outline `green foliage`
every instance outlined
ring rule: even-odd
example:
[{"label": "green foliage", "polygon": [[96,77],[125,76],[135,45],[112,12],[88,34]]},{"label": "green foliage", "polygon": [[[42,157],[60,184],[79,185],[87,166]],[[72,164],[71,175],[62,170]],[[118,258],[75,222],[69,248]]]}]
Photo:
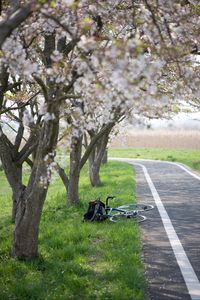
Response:
[{"label": "green foliage", "polygon": [[50,3],[50,7],[53,8],[57,7],[56,6],[56,2],[55,1],[51,1]]},{"label": "green foliage", "polygon": [[175,162],[176,160],[175,156],[174,158],[173,155],[168,155],[167,157],[167,161],[170,161]]},{"label": "green foliage", "polygon": [[194,10],[197,15],[200,16],[200,5],[198,4],[196,5],[194,5]]},{"label": "green foliage", "polygon": [[200,170],[200,160],[194,160],[192,163],[192,167],[197,170]]},{"label": "green foliage", "polygon": [[23,262],[12,259],[8,255],[11,243],[13,226],[10,220],[11,208],[11,192],[2,172],[0,172],[1,187],[0,194],[0,237],[0,296],[1,300],[13,299],[48,300],[83,299],[87,300],[91,299],[136,300],[145,300],[145,285],[143,267],[141,263],[141,253],[140,234],[137,224],[129,225],[127,221],[122,224],[108,222],[98,223],[82,223],[82,217],[88,206],[88,201],[100,196],[105,201],[107,194],[118,196],[118,201],[112,200],[114,205],[121,204],[134,201],[135,197],[133,193],[134,175],[132,167],[128,165],[116,162],[111,162],[102,167],[101,177],[103,184],[100,188],[90,188],[86,167],[82,172],[80,187],[81,204],[77,207],[66,208],[66,202],[65,189],[59,180],[52,184],[49,190],[42,217],[40,229],[40,258],[32,262]]},{"label": "green foliage", "polygon": [[47,3],[47,0],[38,0],[39,4],[43,5]]},{"label": "green foliage", "polygon": [[153,159],[157,160],[174,161],[184,163],[190,167],[200,171],[200,150],[184,150],[186,149],[180,150],[181,149],[152,148],[113,148],[109,150],[109,155],[115,157],[119,157],[138,158]]}]

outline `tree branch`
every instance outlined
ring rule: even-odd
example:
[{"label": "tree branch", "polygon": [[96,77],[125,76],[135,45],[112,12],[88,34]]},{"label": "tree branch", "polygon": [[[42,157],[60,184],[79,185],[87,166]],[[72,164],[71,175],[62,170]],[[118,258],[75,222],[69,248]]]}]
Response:
[{"label": "tree branch", "polygon": [[26,103],[22,104],[21,105],[16,107],[12,107],[6,108],[0,112],[0,115],[11,111],[14,110],[18,110],[23,108],[29,105],[32,99],[37,96],[40,92],[41,91],[37,91],[34,95],[29,98]]},{"label": "tree branch", "polygon": [[32,168],[33,167],[33,163],[31,159],[28,158],[25,160],[28,165]]},{"label": "tree branch", "polygon": [[73,36],[73,34],[70,30],[66,25],[61,23],[55,16],[44,13],[43,14],[46,18],[51,19],[58,25],[62,28],[71,36]]},{"label": "tree branch", "polygon": [[36,131],[35,131],[33,132],[32,132],[28,140],[27,139],[27,143],[24,146],[19,153],[19,154],[16,161],[20,164],[21,163],[22,163],[27,160],[27,159],[31,153],[35,150],[38,144],[38,135]]},{"label": "tree branch", "polygon": [[69,94],[67,95],[66,95],[58,99],[59,102],[67,99],[79,99],[83,96],[81,94],[79,95]]},{"label": "tree branch", "polygon": [[[18,131],[14,128],[7,122],[3,121],[0,120],[0,123],[5,124],[10,128],[16,133],[18,133]],[[26,141],[27,143],[27,141],[23,136],[24,141]]]},{"label": "tree branch", "polygon": [[63,168],[62,169],[58,163],[57,163],[55,167],[57,172],[58,172],[59,175],[67,191],[68,191],[69,181],[69,179],[65,172]]},{"label": "tree branch", "polygon": [[97,142],[104,134],[112,129],[115,124],[115,122],[110,122],[112,123],[109,123],[102,127],[102,129],[94,136],[90,142],[90,143],[87,148],[82,158],[81,157],[80,168],[82,168],[83,167],[87,160],[94,146]]},{"label": "tree branch", "polygon": [[16,82],[12,84],[10,84],[8,85],[6,91],[9,91],[18,87],[22,84],[22,81],[18,81],[20,82]]},{"label": "tree branch", "polygon": [[109,130],[105,132],[103,136],[102,137],[101,136],[102,140],[100,144],[100,147],[97,152],[97,155],[95,161],[98,164],[100,164],[102,160],[102,156],[103,156],[105,150],[108,143],[109,137],[110,132],[112,128],[109,129]]},{"label": "tree branch", "polygon": [[36,148],[38,144],[38,142],[35,142],[35,143],[31,145],[31,146],[26,149],[26,153],[25,150],[21,156],[20,154],[20,156],[16,161],[17,164],[21,164],[26,161],[27,161],[28,158],[33,152]]},{"label": "tree branch", "polygon": [[7,37],[9,37],[14,29],[16,28],[24,21],[30,16],[34,9],[35,5],[34,3],[30,3],[25,6],[19,9],[12,14],[7,20],[0,22],[0,49]]},{"label": "tree branch", "polygon": [[8,81],[9,75],[7,71],[8,68],[7,68],[4,64],[0,66],[1,67],[0,80],[0,110],[1,110],[3,103],[4,98],[4,94],[7,90],[8,86]]},{"label": "tree branch", "polygon": [[159,26],[155,15],[153,10],[151,6],[148,2],[148,0],[144,0],[145,3],[148,10],[150,11],[153,22],[158,31],[160,37],[162,42],[164,43],[164,40],[162,32]]},{"label": "tree branch", "polygon": [[38,83],[41,88],[42,89],[45,100],[48,102],[48,93],[47,88],[45,84],[42,79],[36,76],[33,76],[33,77],[37,83]]},{"label": "tree branch", "polygon": [[14,146],[17,151],[19,150],[21,142],[23,138],[24,130],[23,121],[22,123],[23,114],[23,110],[20,110],[19,113],[19,118],[21,119],[21,123],[20,121],[19,126],[17,134],[15,140]]},{"label": "tree branch", "polygon": [[80,38],[76,38],[72,39],[69,43],[66,44],[66,37],[65,37],[63,38],[62,38],[58,40],[58,44],[57,46],[58,50],[64,54],[64,56],[67,56],[75,47],[80,40]]}]

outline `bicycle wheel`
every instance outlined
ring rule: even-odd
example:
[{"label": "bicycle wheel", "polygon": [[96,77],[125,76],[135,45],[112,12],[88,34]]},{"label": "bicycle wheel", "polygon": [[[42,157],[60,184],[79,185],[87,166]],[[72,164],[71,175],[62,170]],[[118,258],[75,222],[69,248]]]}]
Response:
[{"label": "bicycle wheel", "polygon": [[138,222],[136,223],[144,222],[142,221],[146,220],[146,217],[137,213],[138,212],[135,212],[131,213],[121,213],[115,214],[109,217],[109,220],[113,222],[120,222],[125,221],[129,223],[135,222],[134,223]]},{"label": "bicycle wheel", "polygon": [[153,205],[145,204],[127,204],[125,205],[119,206],[118,209],[122,209],[123,211],[123,209],[130,212],[132,211],[136,211],[141,212],[148,211],[154,208],[154,206]]}]

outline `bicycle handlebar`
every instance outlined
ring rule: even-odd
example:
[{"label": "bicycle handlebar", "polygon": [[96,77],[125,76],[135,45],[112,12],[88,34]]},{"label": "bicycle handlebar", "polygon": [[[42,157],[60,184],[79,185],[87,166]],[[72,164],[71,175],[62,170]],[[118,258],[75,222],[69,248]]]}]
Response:
[{"label": "bicycle handlebar", "polygon": [[107,196],[106,201],[106,207],[108,207],[108,202],[110,199],[114,199],[116,197],[114,196]]}]

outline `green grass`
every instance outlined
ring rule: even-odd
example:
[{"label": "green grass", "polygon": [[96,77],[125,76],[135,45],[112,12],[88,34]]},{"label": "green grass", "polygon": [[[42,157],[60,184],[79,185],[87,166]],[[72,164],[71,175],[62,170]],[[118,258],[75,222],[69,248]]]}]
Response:
[{"label": "green grass", "polygon": [[82,217],[88,206],[88,201],[99,196],[104,200],[107,194],[117,195],[119,199],[116,204],[123,204],[131,201],[135,198],[134,191],[134,174],[131,166],[116,162],[111,162],[102,168],[101,176],[103,185],[98,188],[91,188],[89,184],[87,170],[83,170],[81,178],[80,189],[81,204],[76,208],[66,208],[65,191],[59,179],[50,187],[45,205],[40,228],[39,246],[40,258],[33,262],[23,262],[12,259],[8,255],[11,243],[13,226],[10,220],[11,210],[11,192],[2,172],[0,172],[0,300],[46,299],[53,300],[83,299],[116,300],[144,300],[146,286],[143,267],[141,260],[141,254],[140,233],[137,225],[130,226],[127,222],[119,224],[106,221],[102,223],[82,223]]},{"label": "green grass", "polygon": [[179,149],[153,148],[111,148],[113,149],[109,149],[109,156],[118,157],[139,158],[162,160],[168,161],[179,162],[183,163],[196,170],[200,171],[200,150],[190,150],[182,149],[184,150]]}]

